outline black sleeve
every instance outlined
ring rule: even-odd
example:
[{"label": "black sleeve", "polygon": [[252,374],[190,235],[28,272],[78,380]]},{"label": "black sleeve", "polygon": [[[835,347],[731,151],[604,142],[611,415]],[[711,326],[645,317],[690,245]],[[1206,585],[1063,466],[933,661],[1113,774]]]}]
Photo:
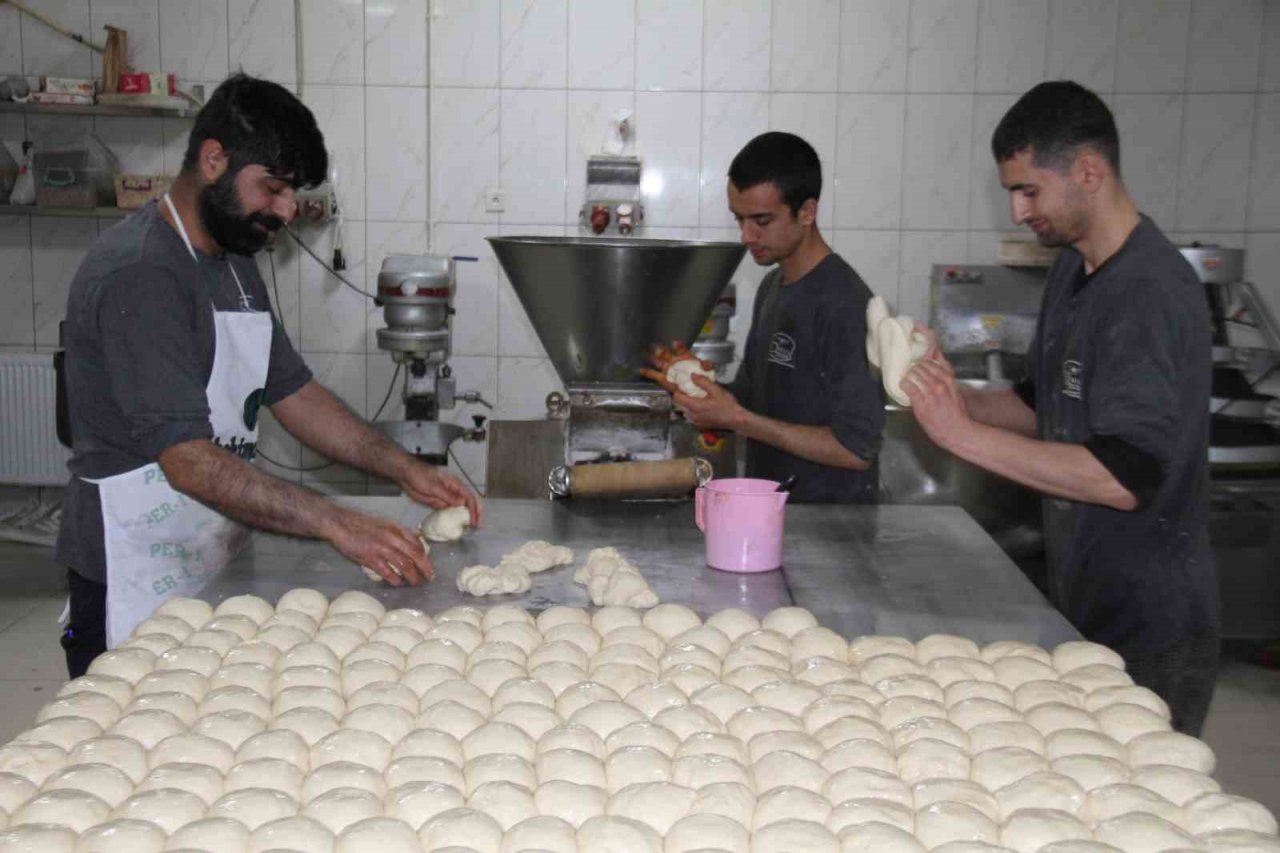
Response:
[{"label": "black sleeve", "polygon": [[1033,377],[1027,376],[1013,384],[1012,390],[1027,406],[1033,410],[1035,409],[1035,387]]},{"label": "black sleeve", "polygon": [[1147,507],[1154,498],[1163,481],[1164,474],[1159,459],[1117,436],[1094,435],[1083,444],[1098,460],[1137,500],[1139,510]]},{"label": "black sleeve", "polygon": [[207,349],[192,343],[200,340],[196,310],[189,293],[169,270],[147,264],[136,264],[120,269],[98,283],[96,324],[112,399],[126,422],[130,438],[137,443],[140,454],[155,460],[163,449],[190,440],[213,437],[205,388],[210,367]]},{"label": "black sleeve", "polygon": [[825,318],[826,329],[819,337],[822,347],[822,391],[830,402],[830,428],[839,443],[862,460],[869,462],[878,457],[885,420],[885,399],[882,383],[872,376],[866,356],[866,306],[870,293],[863,285],[858,289],[864,294],[859,298],[841,300],[832,305]]}]

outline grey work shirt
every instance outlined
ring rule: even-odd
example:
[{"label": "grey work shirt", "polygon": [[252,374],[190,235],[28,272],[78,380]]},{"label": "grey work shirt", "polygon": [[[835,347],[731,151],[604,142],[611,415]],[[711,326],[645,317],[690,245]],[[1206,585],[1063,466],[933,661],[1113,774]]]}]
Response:
[{"label": "grey work shirt", "polygon": [[767,274],[756,295],[752,325],[739,371],[729,388],[739,402],[751,412],[794,424],[830,427],[837,441],[856,456],[873,464],[863,471],[820,465],[758,441],[747,441],[747,476],[780,481],[797,474],[791,500],[800,502],[873,503],[878,497],[878,455],[885,418],[883,388],[871,375],[865,356],[866,307],[872,293],[855,271],[840,257],[832,253],[796,282],[784,284],[780,268]]},{"label": "grey work shirt", "polygon": [[1033,354],[1034,389],[1020,392],[1033,401],[1042,440],[1085,445],[1141,502],[1133,512],[1048,497],[1043,502],[1051,598],[1085,637],[1139,658],[1155,654],[1191,632],[1217,632],[1218,617],[1216,576],[1207,534],[1209,397],[1211,376],[1210,324],[1204,288],[1185,259],[1145,216],[1120,249],[1091,275],[1085,275],[1082,255],[1071,249],[1064,250],[1049,273]]},{"label": "grey work shirt", "polygon": [[[154,202],[102,234],[91,247],[72,281],[66,312],[66,376],[73,451],[55,559],[91,580],[106,582],[102,513],[98,487],[83,478],[98,479],[130,471],[156,461],[161,451],[179,443],[213,436],[205,389],[212,372],[215,346],[214,311],[268,311],[268,293],[254,261],[249,257],[200,255],[197,264],[176,231],[165,221]],[[297,391],[311,379],[311,373],[274,318],[270,362],[262,403],[268,407]],[[250,303],[244,306],[229,266],[233,265]],[[237,452],[251,458],[252,448]]]}]

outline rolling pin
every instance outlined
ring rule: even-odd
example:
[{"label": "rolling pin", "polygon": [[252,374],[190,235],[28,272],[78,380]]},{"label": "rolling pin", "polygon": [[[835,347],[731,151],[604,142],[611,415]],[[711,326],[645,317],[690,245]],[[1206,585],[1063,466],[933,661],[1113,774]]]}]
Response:
[{"label": "rolling pin", "polygon": [[564,497],[641,498],[676,497],[685,495],[712,478],[711,465],[703,458],[691,457],[670,460],[584,464],[556,467],[550,474],[549,483],[552,494]]}]

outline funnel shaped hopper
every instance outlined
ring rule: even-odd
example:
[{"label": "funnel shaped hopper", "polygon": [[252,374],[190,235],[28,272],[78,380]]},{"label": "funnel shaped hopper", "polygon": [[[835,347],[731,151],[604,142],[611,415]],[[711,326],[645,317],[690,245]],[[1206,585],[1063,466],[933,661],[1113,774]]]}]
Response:
[{"label": "funnel shaped hopper", "polygon": [[637,239],[592,239],[512,236],[488,239],[562,381],[567,385],[594,382],[640,382],[639,371],[653,342],[693,341],[743,257],[744,247],[736,243]]}]

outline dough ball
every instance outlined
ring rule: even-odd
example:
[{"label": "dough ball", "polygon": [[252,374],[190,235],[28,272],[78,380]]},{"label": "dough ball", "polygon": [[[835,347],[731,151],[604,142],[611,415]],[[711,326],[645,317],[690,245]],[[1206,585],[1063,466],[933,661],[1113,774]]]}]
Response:
[{"label": "dough ball", "polygon": [[868,768],[852,767],[832,774],[824,789],[824,793],[831,802],[839,803],[856,799],[872,799],[889,801],[908,808],[914,808],[914,796],[910,787],[895,774]]},{"label": "dough ball", "polygon": [[511,852],[530,850],[548,851],[548,853],[577,853],[575,827],[562,819],[551,815],[529,817],[506,830],[501,850]]},{"label": "dough ball", "polygon": [[[86,792],[95,796],[112,808],[116,807],[133,792],[134,784],[123,772],[112,766],[104,764],[78,764],[68,766],[49,777],[42,787],[42,791],[47,792],[62,790],[70,790]],[[9,791],[15,796],[0,796],[0,807],[13,814],[18,806],[16,789],[11,782],[4,786]],[[23,803],[35,794],[34,786],[21,786]]]},{"label": "dough ball", "polygon": [[1145,707],[1129,703],[1119,703],[1100,708],[1096,711],[1095,716],[1102,731],[1122,744],[1127,744],[1135,738],[1145,734],[1170,730],[1170,721],[1158,713]]},{"label": "dough ball", "polygon": [[367,593],[357,590],[347,590],[332,601],[326,614],[326,621],[343,614],[351,613],[368,614],[374,618],[374,628],[369,629],[370,634],[386,613],[386,607],[375,598]]},{"label": "dough ball", "polygon": [[386,739],[375,733],[356,730],[341,729],[328,735],[311,747],[311,766],[316,769],[333,762],[349,762],[363,765],[379,772],[389,764],[392,746]]},{"label": "dough ball", "polygon": [[38,792],[39,787],[24,776],[10,772],[0,772],[0,807],[7,815],[14,811]]},{"label": "dough ball", "polygon": [[567,721],[572,724],[586,726],[602,738],[606,738],[616,730],[626,725],[637,722],[649,722],[642,712],[620,701],[599,700],[580,708],[569,715]]},{"label": "dough ball", "polygon": [[844,681],[856,683],[856,671],[848,664],[827,658],[815,657],[806,659],[792,666],[792,671],[797,680],[820,688],[831,683]]},{"label": "dough ball", "polygon": [[543,638],[540,632],[532,623],[508,620],[487,630],[483,634],[485,642],[512,644],[520,648],[526,656],[542,644]]},{"label": "dough ball", "polygon": [[1105,687],[1128,686],[1133,684],[1132,678],[1122,669],[1105,664],[1092,664],[1071,670],[1060,677],[1064,682],[1079,687],[1087,693]]},{"label": "dough ball", "polygon": [[581,785],[587,785],[604,788],[607,784],[604,762],[592,754],[576,749],[556,749],[543,753],[536,758],[535,769],[539,783],[544,784],[551,781],[566,781]]},{"label": "dough ball", "polygon": [[[280,651],[275,647],[268,644],[255,641],[244,642],[232,649],[224,656],[223,665],[228,666],[235,664],[249,663],[262,665],[268,668],[274,668],[281,655]],[[353,631],[355,643],[359,643],[359,633]],[[326,645],[333,646],[326,641]],[[317,633],[317,642],[320,639]]]},{"label": "dough ball", "polygon": [[459,678],[441,683],[424,693],[420,700],[420,706],[424,711],[439,702],[451,701],[472,709],[477,713],[486,717],[491,713],[492,705],[489,696],[478,687],[465,680]]},{"label": "dough ball", "polygon": [[662,678],[674,685],[688,696],[692,695],[705,687],[720,683],[716,673],[696,664],[678,664],[663,670]]},{"label": "dough ball", "polygon": [[455,506],[432,512],[426,516],[420,526],[421,535],[430,542],[450,542],[460,540],[471,525],[471,516],[470,509],[465,506]]},{"label": "dough ball", "polygon": [[1171,712],[1164,700],[1148,688],[1135,685],[1125,685],[1100,688],[1086,695],[1084,701],[1087,709],[1096,713],[1103,707],[1120,703],[1139,705],[1157,714],[1167,720],[1171,719]]},{"label": "dough ball", "polygon": [[495,693],[500,686],[510,680],[527,676],[527,670],[522,666],[507,660],[489,660],[482,661],[469,669],[466,675],[469,681],[490,697]]},{"label": "dough ball", "polygon": [[828,828],[839,835],[847,828],[874,822],[888,825],[909,833],[914,833],[915,813],[913,809],[891,801],[872,798],[846,800],[833,808],[827,823]]},{"label": "dough ball", "polygon": [[87,674],[93,676],[111,676],[119,678],[133,685],[150,673],[155,666],[157,659],[153,653],[141,648],[131,648],[129,649],[119,649],[102,653],[90,663]]},{"label": "dough ball", "polygon": [[1019,655],[1009,655],[992,662],[997,681],[1008,689],[1016,691],[1022,685],[1032,681],[1057,679],[1060,675],[1052,666],[1032,658]]},{"label": "dough ball", "polygon": [[571,624],[591,625],[591,615],[583,608],[556,605],[548,608],[539,613],[535,620],[536,627],[545,635],[547,631],[560,625]]},{"label": "dough ball", "polygon": [[1000,808],[1001,818],[1006,819],[1019,809],[1038,808],[1052,809],[1076,816],[1080,814],[1086,801],[1086,793],[1080,785],[1069,777],[1053,771],[1039,771],[995,791],[995,798]]},{"label": "dough ball", "polygon": [[731,648],[732,642],[729,637],[717,628],[703,624],[684,631],[670,639],[670,643],[673,647],[687,644],[698,646],[710,652],[718,658],[723,658]]},{"label": "dough ball", "polygon": [[[787,636],[776,630],[760,628],[742,636],[732,643],[731,649],[741,656],[751,649],[768,654],[742,660],[744,664],[763,664],[785,669],[790,665],[791,641]],[[726,665],[726,671],[737,667],[731,665]]]},{"label": "dough ball", "polygon": [[15,743],[40,743],[53,745],[69,751],[81,742],[103,734],[103,728],[91,719],[80,717],[59,717],[40,724],[19,734],[13,739]]},{"label": "dough ball", "polygon": [[175,789],[193,794],[209,806],[226,792],[223,775],[216,769],[207,765],[184,763],[172,763],[157,766],[137,786],[136,793],[165,789]]},{"label": "dough ball", "polygon": [[386,704],[368,704],[350,711],[341,722],[343,728],[374,733],[391,742],[397,742],[415,728],[415,715],[397,706]]},{"label": "dough ball", "polygon": [[[24,778],[32,785],[38,787],[54,774],[70,764],[87,763],[93,760],[92,754],[88,755],[82,760],[76,757],[80,754],[80,747],[72,751],[70,760],[67,752],[53,744],[12,742],[0,748],[0,772]],[[103,740],[103,738],[96,738],[85,743],[93,744]]]},{"label": "dough ball", "polygon": [[971,748],[971,740],[967,733],[949,721],[933,717],[923,717],[899,725],[890,732],[896,747],[900,749],[919,740],[929,739],[944,742],[968,753],[979,751]]},{"label": "dough ball", "polygon": [[326,711],[316,707],[298,707],[278,714],[273,722],[273,728],[293,732],[300,736],[309,746],[313,746],[325,737],[339,729],[339,721],[335,716]]},{"label": "dough ball", "polygon": [[368,791],[348,788],[338,788],[320,796],[305,805],[301,812],[303,816],[310,818],[325,826],[330,832],[336,834],[341,832],[349,826],[362,820],[383,815],[383,807],[381,799]]},{"label": "dough ball", "polygon": [[449,639],[441,637],[432,637],[415,646],[406,657],[406,667],[410,669],[423,665],[437,665],[447,667],[460,674],[465,668],[469,654],[463,647]]},{"label": "dough ball", "polygon": [[225,631],[236,635],[243,641],[248,641],[256,636],[262,623],[257,622],[254,618],[244,615],[229,613],[225,613],[210,621],[203,626],[202,631]]},{"label": "dough ball", "polygon": [[[210,649],[224,656],[243,641],[233,632],[222,630],[201,630],[192,634],[185,645],[196,647],[201,647]],[[170,649],[157,650],[158,655],[170,650]]]},{"label": "dough ball", "polygon": [[643,626],[655,632],[664,640],[669,641],[683,632],[702,626],[702,621],[695,611],[683,605],[667,603],[658,605],[647,612],[642,618]]},{"label": "dough ball", "polygon": [[603,815],[589,818],[577,830],[578,844],[579,850],[625,850],[631,853],[662,853],[663,843],[662,837],[646,824],[625,818]]},{"label": "dough ball", "polygon": [[1113,758],[1097,755],[1068,755],[1051,760],[1051,770],[1071,778],[1087,792],[1104,786],[1128,781],[1130,777],[1129,767],[1124,763]]},{"label": "dough ball", "polygon": [[[207,694],[198,706],[198,713],[202,716],[227,712],[247,713],[265,721],[272,718],[271,703],[260,693],[252,688],[233,685],[214,689]],[[117,729],[127,721],[125,717],[117,725]],[[168,712],[151,710],[151,714]]]},{"label": "dough ball", "polygon": [[1221,787],[1219,783],[1206,774],[1185,768],[1168,765],[1146,765],[1132,770],[1132,782],[1159,794],[1176,805],[1184,806],[1191,800],[1203,794],[1221,792]]},{"label": "dough ball", "polygon": [[938,802],[916,811],[916,837],[927,847],[932,849],[944,844],[957,841],[979,841],[991,844],[1000,844],[1000,830],[996,823],[977,809],[961,803],[947,802]]},{"label": "dough ball", "polygon": [[1125,669],[1125,662],[1122,656],[1104,645],[1081,640],[1065,642],[1055,647],[1052,653],[1052,664],[1057,671],[1064,674],[1081,667],[1097,664],[1107,665],[1121,670]]},{"label": "dough ball", "polygon": [[241,822],[227,817],[212,817],[196,820],[181,827],[171,834],[165,849],[170,850],[186,849],[216,851],[234,851],[247,850],[252,833]]},{"label": "dough ball", "polygon": [[1035,853],[1051,843],[1071,840],[1092,841],[1092,834],[1089,828],[1071,815],[1050,809],[1022,809],[1010,817],[1000,831],[1000,840],[1003,845],[1021,853]]},{"label": "dough ball", "polygon": [[515,755],[493,754],[478,757],[469,761],[464,765],[465,791],[470,795],[483,785],[493,782],[511,783],[531,790],[537,786],[536,770],[531,763]]},{"label": "dough ball", "polygon": [[82,692],[99,693],[110,697],[122,708],[128,705],[134,695],[134,686],[123,679],[117,677],[103,675],[95,676],[85,675],[67,682],[60,688],[55,698],[60,699]]},{"label": "dough ball", "polygon": [[380,622],[380,627],[405,627],[416,631],[423,636],[434,626],[434,620],[424,612],[415,608],[397,608],[386,612]]},{"label": "dough ball", "polygon": [[982,786],[972,781],[957,779],[927,779],[914,785],[912,791],[915,808],[919,810],[940,802],[959,803],[976,809],[993,822],[999,824],[1002,819],[1001,810],[995,797]]},{"label": "dough ball", "polygon": [[985,662],[992,663],[1005,657],[1016,656],[1028,657],[1050,666],[1052,665],[1052,658],[1049,652],[1039,646],[1019,641],[1008,640],[994,642],[983,647],[979,654]]},{"label": "dough ball", "polygon": [[1144,734],[1131,739],[1127,745],[1129,761],[1135,767],[1153,764],[1164,764],[1178,766],[1211,775],[1216,765],[1216,759],[1210,747],[1202,741],[1188,735],[1171,731],[1163,731]]},{"label": "dough ball", "polygon": [[77,840],[77,833],[67,827],[45,824],[30,824],[22,826],[11,827],[0,833],[0,850],[47,853],[73,853]]},{"label": "dough ball", "polygon": [[856,767],[881,771],[896,776],[898,766],[895,752],[877,741],[855,739],[843,742],[826,750],[820,759],[820,763],[833,774],[843,770]]},{"label": "dough ball", "polygon": [[[315,641],[325,644],[340,658],[344,658],[362,644],[366,636],[360,629],[349,625],[336,624],[322,627],[314,637]],[[278,650],[262,642],[261,646],[265,646],[273,650],[278,655]],[[346,614],[352,616],[369,614]]]},{"label": "dough ball", "polygon": [[[163,741],[149,753],[147,749],[131,738],[113,735],[106,735],[101,737],[82,742],[70,753],[65,763],[70,764],[100,763],[110,765],[120,770],[136,784],[148,773],[148,761],[162,745],[172,738]],[[178,735],[177,737],[192,737],[189,735]]]},{"label": "dough ball", "polygon": [[162,710],[172,715],[188,727],[193,724],[198,717],[198,705],[196,701],[186,694],[174,692],[141,695],[126,706],[125,711],[126,715],[140,711],[155,710]]},{"label": "dough ball", "polygon": [[915,696],[900,696],[886,700],[879,708],[880,723],[888,730],[908,722],[924,718],[949,719],[964,729],[956,715],[951,714],[940,702]]},{"label": "dough ball", "polygon": [[1201,835],[1222,830],[1240,829],[1274,835],[1278,832],[1276,817],[1263,805],[1247,798],[1216,792],[1211,792],[1194,797],[1183,806],[1184,814],[1182,826],[1193,833]]},{"label": "dough ball", "polygon": [[[1054,732],[1046,738],[1045,756],[1052,759],[1068,755],[1098,755],[1124,761],[1127,757],[1126,748],[1108,736],[1099,732],[1080,729],[1065,729]],[[1147,763],[1174,763],[1153,761]]]},{"label": "dough ball", "polygon": [[295,611],[303,613],[312,618],[318,623],[323,620],[327,612],[329,605],[328,598],[317,590],[305,588],[296,588],[285,593],[277,602],[276,612]]},{"label": "dough ball", "polygon": [[476,649],[484,640],[485,635],[480,628],[465,621],[439,619],[428,634],[426,639],[447,639],[462,648],[468,655]]},{"label": "dough ball", "polygon": [[1181,819],[1181,813],[1178,807],[1158,794],[1139,786],[1127,783],[1118,783],[1091,790],[1081,811],[1081,817],[1087,821],[1094,824],[1131,812],[1142,812],[1156,815],[1175,823]]},{"label": "dough ball", "polygon": [[743,635],[759,628],[761,623],[754,615],[744,610],[733,608],[729,608],[714,613],[706,620],[705,625],[719,630],[727,636],[731,642],[736,640]]},{"label": "dough ball", "polygon": [[583,751],[603,760],[608,753],[604,740],[592,730],[577,724],[565,723],[545,733],[538,739],[537,752],[541,754],[558,749],[571,749]]},{"label": "dough ball", "polygon": [[665,375],[666,381],[677,387],[680,392],[694,398],[705,398],[708,392],[694,381],[693,376],[700,376],[711,382],[716,382],[715,370],[704,368],[699,360],[695,357],[687,357],[674,362],[668,366]]},{"label": "dough ball", "polygon": [[604,788],[578,784],[563,780],[552,780],[540,784],[534,794],[535,802],[541,815],[561,818],[576,829],[590,818],[603,815],[607,800],[607,795]]},{"label": "dough ball", "polygon": [[531,761],[535,758],[536,742],[518,727],[510,724],[491,722],[481,726],[461,740],[464,757],[468,760],[484,755],[497,754],[514,754],[527,761]]},{"label": "dough ball", "polygon": [[118,819],[101,823],[84,831],[76,844],[76,853],[161,853],[165,843],[165,832],[156,825],[145,821]]},{"label": "dough ball", "polygon": [[418,696],[408,688],[397,682],[383,681],[364,686],[349,696],[347,700],[347,710],[352,711],[367,706],[388,705],[413,713],[417,712],[419,704]]},{"label": "dough ball", "polygon": [[992,666],[974,657],[947,656],[932,659],[925,666],[927,675],[944,688],[956,683],[973,681],[996,685],[995,672]]},{"label": "dough ball", "polygon": [[1085,692],[1079,688],[1056,680],[1037,680],[1024,683],[1014,692],[1014,706],[1020,711],[1025,713],[1041,705],[1050,704],[1061,704],[1077,708],[1085,708]]},{"label": "dough ball", "polygon": [[184,641],[194,633],[196,628],[183,619],[174,616],[154,615],[137,624],[130,636],[134,638],[151,635],[163,635],[175,639],[180,643]]},{"label": "dough ball", "polygon": [[713,785],[728,783],[733,783],[749,788],[754,786],[754,775],[742,762],[730,757],[714,754],[702,754],[700,755],[687,755],[677,758],[672,762],[671,781],[676,784],[699,791]]},{"label": "dough ball", "polygon": [[406,783],[389,790],[384,797],[385,811],[386,816],[401,820],[416,830],[440,813],[465,806],[466,801],[463,795],[458,789],[444,783],[423,781]]},{"label": "dough ball", "polygon": [[923,638],[916,643],[916,659],[924,665],[939,658],[952,657],[976,659],[980,657],[980,650],[977,644],[968,638],[947,634],[933,634]]},{"label": "dough ball", "polygon": [[227,817],[237,820],[252,831],[267,823],[296,815],[298,811],[298,805],[294,799],[283,791],[261,788],[240,790],[225,794],[209,808],[209,817]]},{"label": "dough ball", "polygon": [[423,756],[407,756],[392,761],[383,773],[388,788],[393,789],[409,783],[423,782],[443,784],[461,791],[466,790],[466,782],[464,774],[459,766],[443,758]]},{"label": "dough ball", "polygon": [[500,825],[490,816],[469,808],[456,808],[440,813],[422,826],[419,834],[423,850],[436,850],[443,847],[456,846],[474,849],[479,853],[498,853],[502,841],[503,831]]},{"label": "dough ball", "polygon": [[758,705],[782,711],[798,718],[802,716],[809,707],[823,698],[821,692],[812,686],[781,681],[764,684],[752,691],[752,697]]},{"label": "dough ball", "polygon": [[632,784],[670,781],[672,767],[670,758],[657,750],[649,747],[625,747],[609,755],[605,762],[607,785],[607,790],[612,794]]},{"label": "dough ball", "polygon": [[1047,737],[1058,731],[1066,729],[1073,729],[1093,731],[1101,731],[1101,726],[1091,713],[1080,708],[1065,704],[1053,702],[1039,705],[1024,714],[1026,722]]},{"label": "dough ball", "polygon": [[266,724],[262,718],[248,712],[227,711],[207,715],[198,719],[191,731],[196,734],[205,735],[224,742],[234,750],[250,737],[265,730]]},{"label": "dough ball", "polygon": [[496,711],[513,704],[529,704],[540,705],[548,709],[555,710],[556,697],[549,687],[536,679],[525,677],[507,681],[495,691],[491,700],[492,706]]},{"label": "dough ball", "polygon": [[267,621],[274,613],[274,608],[267,602],[261,598],[251,595],[240,595],[228,598],[217,605],[213,612],[214,617],[229,615],[243,616],[252,620],[255,624],[260,625]]},{"label": "dough ball", "polygon": [[377,660],[362,660],[344,668],[341,673],[341,687],[344,695],[351,696],[366,686],[379,682],[399,682],[418,695],[441,681],[457,677],[459,673],[446,667],[435,667],[445,674],[435,679],[426,678],[431,683],[424,683],[425,673],[420,673],[411,679],[407,672],[403,674],[396,666],[385,661]]},{"label": "dough ball", "polygon": [[993,792],[1018,781],[1034,773],[1049,769],[1049,764],[1042,755],[1018,747],[1005,747],[985,751],[972,757],[970,778]]},{"label": "dough ball", "polygon": [[267,701],[274,695],[275,673],[270,667],[255,663],[237,663],[229,665],[225,664],[215,672],[209,680],[210,692],[226,689],[251,691]]},{"label": "dough ball", "polygon": [[484,783],[473,789],[467,799],[467,807],[484,813],[495,819],[504,831],[526,819],[537,816],[538,812],[531,792],[533,787],[506,781],[493,781]]},{"label": "dough ball", "polygon": [[[764,732],[781,731],[805,732],[804,723],[796,716],[779,710],[758,705],[754,705],[741,710],[731,718],[726,727],[731,734],[748,743],[755,736]],[[831,728],[846,721],[836,721],[813,735],[825,746],[846,738],[830,734]],[[676,713],[697,713],[701,711],[692,705],[685,708],[673,709],[655,718],[655,722],[668,725],[664,720]],[[680,736],[680,732],[673,728]]]},{"label": "dough ball", "polygon": [[571,643],[590,656],[601,648],[601,635],[594,627],[575,623],[568,623],[553,627],[544,634],[544,639],[547,644],[561,641]]},{"label": "dough ball", "polygon": [[178,692],[189,696],[198,702],[208,691],[208,678],[194,671],[169,670],[153,673],[145,677],[135,686],[134,695],[138,697],[158,693]]},{"label": "dough ball", "polygon": [[605,738],[606,750],[611,753],[619,749],[634,746],[643,746],[656,749],[670,758],[674,758],[681,742],[679,738],[663,726],[642,721],[628,724],[614,731]]},{"label": "dough ball", "polygon": [[222,666],[222,654],[210,648],[192,646],[172,649],[159,656],[155,661],[156,672],[170,670],[190,671],[208,679]]},{"label": "dough ball", "polygon": [[171,834],[181,827],[205,816],[208,807],[197,795],[176,789],[156,789],[135,794],[114,810],[113,817],[118,818],[145,820],[157,825],[167,833]]},{"label": "dough ball", "polygon": [[895,826],[874,822],[849,826],[840,833],[840,849],[845,853],[926,853],[926,849],[914,835]]},{"label": "dough ball", "polygon": [[334,834],[321,823],[313,819],[298,815],[269,822],[260,826],[251,833],[250,848],[254,852],[277,850],[317,851],[315,853],[327,853],[334,848]]},{"label": "dough ball", "polygon": [[1280,853],[1280,840],[1273,836],[1246,830],[1222,830],[1201,836],[1199,840],[1205,849],[1211,853]]},{"label": "dough ball", "polygon": [[770,824],[755,832],[751,844],[752,853],[784,853],[801,850],[814,853],[836,853],[842,849],[841,843],[831,831],[827,829],[823,823],[799,819],[784,819]]},{"label": "dough ball", "polygon": [[274,758],[259,758],[235,764],[226,774],[224,788],[226,793],[252,788],[265,788],[279,790],[298,800],[301,795],[304,774],[303,770],[285,760]]},{"label": "dough ball", "polygon": [[414,724],[420,728],[433,728],[448,733],[459,740],[485,723],[485,717],[473,708],[451,700],[447,700],[434,703],[426,707]]},{"label": "dough ball", "polygon": [[392,752],[392,759],[417,756],[422,757],[442,758],[460,767],[465,761],[460,741],[447,733],[430,729],[418,728],[406,735],[397,742]]},{"label": "dough ball", "polygon": [[193,631],[205,625],[213,616],[213,608],[207,603],[198,599],[182,597],[176,597],[165,600],[155,611],[154,615],[158,617],[173,617],[181,620],[191,627]]},{"label": "dough ball", "polygon": [[418,853],[421,847],[417,833],[402,821],[385,817],[373,817],[351,824],[338,835],[334,848],[335,853]]},{"label": "dough ball", "polygon": [[752,764],[752,768],[757,794],[761,796],[778,787],[794,787],[817,793],[821,793],[830,776],[830,772],[817,761],[789,751],[779,751],[770,753]]},{"label": "dough ball", "polygon": [[751,825],[756,806],[756,797],[746,785],[735,783],[718,783],[704,786],[697,791],[697,797],[690,809],[690,814],[715,814],[727,817],[746,827]]},{"label": "dough ball", "polygon": [[1094,839],[1131,853],[1155,853],[1173,848],[1195,849],[1199,846],[1195,838],[1168,821],[1151,814],[1129,813],[1104,821],[1094,827]]},{"label": "dough ball", "polygon": [[[928,779],[968,779],[972,765],[967,751],[954,745],[926,737],[906,745],[898,751],[898,771],[903,781],[912,784]],[[974,774],[977,779],[978,770],[975,757]]]},{"label": "dough ball", "polygon": [[809,611],[800,607],[781,607],[770,612],[761,621],[761,628],[776,631],[789,638],[793,637],[804,630],[818,625],[816,617]]},{"label": "dough ball", "polygon": [[[707,745],[716,747],[708,750],[724,754],[742,761],[757,762],[773,752],[782,751],[791,752],[816,761],[821,759],[826,750],[822,743],[810,735],[800,732],[779,731],[761,733],[752,738],[747,746],[749,755],[745,757],[741,755],[741,745],[736,739],[710,733],[696,736],[685,741],[680,750],[698,746],[698,739],[706,739]],[[732,750],[726,748],[725,744],[732,744]]]},{"label": "dough ball", "polygon": [[63,789],[46,791],[32,798],[13,813],[8,821],[12,827],[27,824],[48,824],[66,827],[78,833],[107,820],[113,808],[94,794],[84,791]]},{"label": "dough ball", "polygon": [[336,672],[342,670],[342,662],[335,652],[326,644],[314,641],[308,641],[297,645],[282,655],[276,665],[277,670],[284,670],[292,667],[305,666],[310,667],[314,666],[324,668]]}]

